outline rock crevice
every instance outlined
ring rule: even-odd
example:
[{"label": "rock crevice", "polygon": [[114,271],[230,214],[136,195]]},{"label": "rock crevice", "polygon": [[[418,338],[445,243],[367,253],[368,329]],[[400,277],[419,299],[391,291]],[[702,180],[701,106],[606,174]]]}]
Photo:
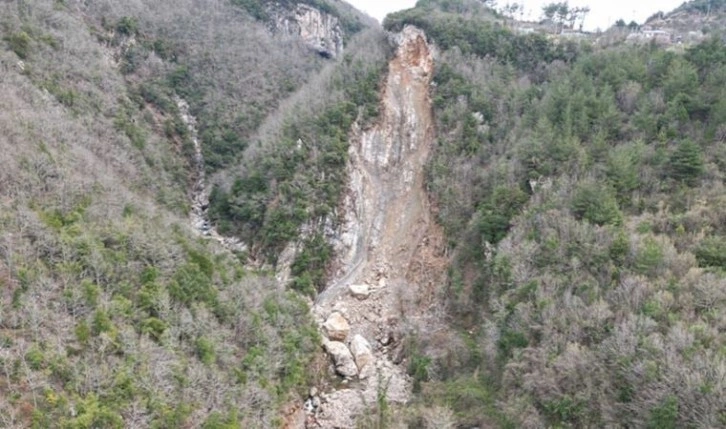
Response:
[{"label": "rock crevice", "polygon": [[218,233],[211,223],[208,216],[209,200],[209,196],[206,182],[205,163],[201,143],[198,137],[197,124],[196,118],[190,113],[190,109],[187,101],[179,97],[175,97],[175,102],[179,111],[180,117],[186,126],[193,144],[194,150],[193,158],[191,161],[192,167],[191,206],[190,217],[190,223],[195,230],[202,235],[209,237],[217,241],[221,244],[228,250],[235,252],[243,252],[247,250],[247,246],[238,239],[233,237],[226,237]]}]

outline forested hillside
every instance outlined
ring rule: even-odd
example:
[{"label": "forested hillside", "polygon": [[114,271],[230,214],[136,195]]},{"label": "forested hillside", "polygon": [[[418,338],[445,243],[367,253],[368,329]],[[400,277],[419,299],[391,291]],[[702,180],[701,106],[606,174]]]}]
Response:
[{"label": "forested hillside", "polygon": [[723,36],[726,30],[724,27],[726,23],[726,1],[722,0],[691,0],[684,3],[673,11],[660,11],[649,17],[645,24],[659,28],[663,28],[679,30],[686,32],[693,32],[719,36]]},{"label": "forested hillside", "polygon": [[305,251],[298,255],[293,274],[297,277],[294,287],[299,291],[313,295],[324,286],[325,270],[331,256],[331,248],[324,233],[338,225],[340,213],[336,210],[346,186],[345,166],[348,159],[349,137],[353,124],[366,127],[378,114],[379,82],[384,71],[389,50],[385,35],[380,31],[371,31],[362,35],[353,45],[355,55],[346,52],[340,64],[326,69],[262,125],[252,146],[248,149],[240,163],[219,177],[211,194],[210,214],[221,232],[236,235],[252,245],[251,252],[255,257],[268,262],[277,263],[279,255],[289,242],[299,240],[301,228],[308,231],[303,244]]},{"label": "forested hillside", "polygon": [[[56,1],[5,1],[0,6],[0,252],[0,426],[9,428],[222,427],[275,427],[282,422],[283,408],[305,390],[317,373],[309,366],[320,341],[306,302],[267,272],[245,268],[245,254],[236,255],[194,233],[189,225],[190,185],[194,179],[192,140],[176,100],[185,99],[196,118],[208,172],[237,163],[267,117],[323,70],[329,80],[344,73],[296,37],[272,31],[270,21],[251,14],[249,1]],[[355,46],[357,33],[367,28],[372,21],[342,2],[311,2],[341,21],[346,43]],[[275,134],[281,123],[264,128]]]},{"label": "forested hillside", "polygon": [[[713,428],[726,426],[726,48],[718,23],[724,21],[723,1],[692,1],[657,19],[687,19],[689,26],[704,24],[707,40],[691,47],[602,45],[536,34],[516,35],[502,17],[477,0],[420,0],[415,8],[389,15],[383,27],[340,0],[21,0],[0,3],[0,428],[272,428],[325,427],[357,420],[360,428],[569,427]],[[196,209],[204,228],[189,220]],[[336,319],[344,328],[332,329],[326,319]]]},{"label": "forested hillside", "polygon": [[393,31],[410,22],[422,28],[441,49],[433,91],[439,144],[428,166],[428,185],[455,254],[447,289],[449,317],[462,333],[444,359],[419,358],[411,374],[421,380],[421,403],[452,409],[450,421],[469,426],[487,424],[509,427],[717,427],[726,425],[726,386],[724,382],[726,311],[726,231],[724,175],[726,171],[726,47],[721,39],[711,39],[679,55],[653,46],[600,48],[552,41],[536,35],[516,36],[497,24],[476,2],[420,1],[415,9],[389,15],[384,26]]}]

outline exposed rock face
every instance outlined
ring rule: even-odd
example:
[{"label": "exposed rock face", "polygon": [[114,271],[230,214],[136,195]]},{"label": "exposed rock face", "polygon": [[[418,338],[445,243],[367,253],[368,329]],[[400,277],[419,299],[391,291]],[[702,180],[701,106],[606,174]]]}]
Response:
[{"label": "exposed rock face", "polygon": [[323,325],[323,329],[328,338],[333,341],[344,341],[347,337],[350,331],[350,327],[348,321],[338,312],[333,312],[328,318]]},{"label": "exposed rock face", "polygon": [[344,343],[336,341],[325,341],[323,345],[328,355],[330,355],[334,362],[336,372],[342,376],[347,377],[355,377],[358,373],[357,366],[353,356],[348,348]]},{"label": "exposed rock face", "polygon": [[269,8],[269,12],[272,19],[273,31],[295,37],[301,38],[304,42],[321,55],[330,58],[336,58],[343,52],[343,46],[344,34],[338,18],[305,4],[299,4],[291,9],[284,7],[274,2]]},{"label": "exposed rock face", "polygon": [[[435,318],[427,319],[427,308],[434,307],[435,288],[442,283],[447,264],[443,234],[434,221],[425,187],[424,168],[435,139],[430,89],[434,70],[433,54],[422,30],[409,26],[391,39],[397,46],[396,54],[390,62],[381,97],[381,113],[376,125],[366,129],[354,127],[349,151],[348,190],[343,202],[344,223],[337,235],[335,270],[332,280],[316,302],[314,313],[321,324],[332,310],[343,309],[350,326],[350,350],[359,371],[359,382],[321,395],[322,403],[316,415],[318,428],[355,428],[357,417],[366,415],[383,390],[388,401],[405,405],[411,395],[411,382],[406,373],[406,361],[400,347],[399,334],[408,330],[412,319],[427,329],[435,329]],[[380,339],[372,345],[365,338]],[[350,285],[371,285],[365,288]]]},{"label": "exposed rock face", "polygon": [[318,301],[340,294],[342,288],[349,284],[388,284],[390,280],[407,274],[418,245],[428,241],[426,236],[436,232],[429,231],[434,224],[431,219],[428,199],[424,182],[424,167],[434,140],[433,115],[430,96],[430,87],[434,71],[433,55],[422,31],[408,25],[393,41],[399,45],[396,55],[389,65],[389,73],[382,98],[382,116],[378,124],[370,129],[358,131],[351,145],[348,173],[349,190],[344,202],[345,221],[336,248],[340,266],[337,279],[325,291]]}]

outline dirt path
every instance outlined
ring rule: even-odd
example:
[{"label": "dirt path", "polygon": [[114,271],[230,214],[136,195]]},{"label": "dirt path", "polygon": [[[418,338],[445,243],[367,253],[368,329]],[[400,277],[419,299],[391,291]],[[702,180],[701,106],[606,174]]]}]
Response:
[{"label": "dirt path", "polygon": [[[338,428],[354,427],[356,416],[364,415],[382,397],[391,402],[404,403],[410,399],[410,382],[401,350],[401,338],[414,318],[425,318],[425,306],[432,304],[433,291],[441,281],[446,265],[442,233],[433,220],[425,188],[424,167],[435,139],[430,91],[434,68],[433,55],[423,32],[413,27],[407,27],[397,37],[398,48],[389,65],[389,71],[383,92],[380,118],[374,127],[364,130],[355,130],[349,154],[349,190],[344,202],[345,223],[336,247],[338,258],[334,278],[315,303],[314,312],[321,324],[334,312],[340,313],[350,325],[350,332],[342,342],[350,346],[354,356],[356,347],[350,344],[357,335],[363,337],[372,350],[373,360],[362,368],[357,360],[360,381],[350,387],[331,391],[321,396],[321,403],[307,427]],[[355,297],[350,293],[349,285],[366,285],[370,294],[367,298]]]}]

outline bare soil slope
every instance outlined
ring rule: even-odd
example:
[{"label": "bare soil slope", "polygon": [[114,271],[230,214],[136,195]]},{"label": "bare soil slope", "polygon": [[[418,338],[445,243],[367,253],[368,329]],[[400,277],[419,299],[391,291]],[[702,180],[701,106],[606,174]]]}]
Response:
[{"label": "bare soil slope", "polygon": [[[336,249],[339,256],[336,272],[327,289],[318,298],[314,311],[321,323],[336,311],[342,314],[350,324],[350,332],[345,341],[348,345],[357,334],[364,337],[371,345],[375,363],[358,368],[361,381],[323,396],[314,427],[353,427],[356,415],[362,415],[383,393],[388,401],[405,403],[410,397],[410,386],[401,349],[401,336],[411,324],[420,325],[430,312],[424,309],[433,304],[435,286],[440,283],[446,264],[442,234],[434,221],[424,183],[424,167],[434,141],[434,132],[430,88],[434,67],[432,51],[423,32],[413,27],[407,27],[395,38],[398,45],[395,57],[391,60],[382,98],[380,118],[376,125],[366,130],[353,130],[356,136],[350,149],[349,174],[349,191],[344,202],[346,220]],[[350,285],[367,285],[371,295],[364,299],[354,297],[350,292]]]}]

